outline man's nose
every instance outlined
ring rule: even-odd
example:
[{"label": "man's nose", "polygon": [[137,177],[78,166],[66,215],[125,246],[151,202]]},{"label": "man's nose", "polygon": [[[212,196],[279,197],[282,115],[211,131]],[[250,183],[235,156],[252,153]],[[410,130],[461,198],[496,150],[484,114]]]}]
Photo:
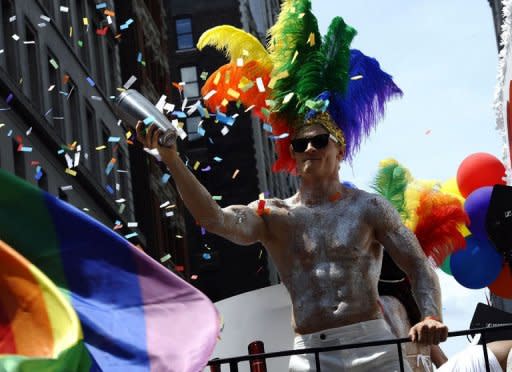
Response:
[{"label": "man's nose", "polygon": [[313,152],[318,150],[313,146],[313,145],[311,141],[309,141],[307,145],[307,147],[305,151],[306,152]]}]

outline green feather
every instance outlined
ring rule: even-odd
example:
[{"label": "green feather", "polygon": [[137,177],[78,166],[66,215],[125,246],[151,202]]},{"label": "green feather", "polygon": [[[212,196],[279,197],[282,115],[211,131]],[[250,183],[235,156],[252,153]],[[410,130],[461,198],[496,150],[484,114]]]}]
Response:
[{"label": "green feather", "polygon": [[404,221],[408,216],[406,205],[405,193],[407,186],[412,179],[409,171],[404,167],[394,160],[380,167],[371,187],[379,194],[385,198],[394,206],[401,216]]},{"label": "green feather", "polygon": [[321,50],[324,55],[326,60],[325,64],[323,80],[326,84],[325,90],[334,91],[344,93],[348,85],[349,77],[348,75],[350,67],[350,45],[357,32],[355,29],[347,25],[341,17],[335,17],[331,22],[322,44]]},{"label": "green feather", "polygon": [[[269,50],[274,66],[273,76],[277,76],[286,71],[289,77],[278,79],[273,89],[273,98],[278,103],[273,110],[293,116],[298,113],[306,111],[305,104],[307,100],[315,98],[322,90],[322,70],[325,65],[325,57],[320,53],[321,43],[321,36],[319,32],[317,20],[311,11],[311,0],[285,0],[277,22],[270,30],[270,37]],[[283,103],[283,99],[291,93],[295,94],[287,103]],[[310,42],[312,36],[315,43]]]}]

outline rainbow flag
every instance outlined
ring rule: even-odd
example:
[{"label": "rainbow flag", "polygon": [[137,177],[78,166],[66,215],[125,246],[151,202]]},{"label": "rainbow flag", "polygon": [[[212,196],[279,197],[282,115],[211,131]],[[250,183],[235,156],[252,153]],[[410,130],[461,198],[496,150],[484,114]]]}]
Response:
[{"label": "rainbow flag", "polygon": [[[219,332],[219,317],[214,306],[205,295],[140,251],[123,238],[81,211],[0,169],[0,240],[4,242],[1,246],[0,285],[0,370],[13,371],[149,371],[198,372],[204,367],[214,348]],[[32,337],[34,330],[33,324],[40,324],[38,337]],[[3,269],[10,261],[15,260],[12,271]],[[34,303],[29,305],[25,298],[34,299]],[[59,291],[52,290],[52,281]],[[12,283],[16,288],[16,292],[11,291]]]}]

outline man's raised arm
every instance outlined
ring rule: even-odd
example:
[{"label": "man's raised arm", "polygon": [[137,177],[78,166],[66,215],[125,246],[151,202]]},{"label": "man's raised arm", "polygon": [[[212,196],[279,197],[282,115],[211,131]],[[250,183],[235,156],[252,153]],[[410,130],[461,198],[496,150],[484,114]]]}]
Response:
[{"label": "man's raised arm", "polygon": [[371,221],[375,228],[377,240],[381,243],[394,261],[406,274],[410,281],[413,295],[420,310],[423,320],[411,328],[410,335],[412,340],[428,344],[437,344],[447,339],[448,328],[442,323],[441,304],[441,293],[438,278],[421,248],[413,232],[404,226],[396,209],[383,198],[375,196],[371,201],[372,205],[370,209]]},{"label": "man's raised arm", "polygon": [[157,127],[152,124],[144,135],[143,125],[140,121],[137,125],[137,139],[146,147],[151,149],[157,148],[163,161],[169,169],[177,186],[180,195],[185,205],[196,221],[199,224],[209,231],[241,245],[248,245],[260,241],[264,241],[267,229],[264,220],[256,213],[256,209],[251,206],[230,206],[223,209],[214,201],[211,195],[190,171],[183,162],[177,153],[176,146],[168,147],[163,147],[158,144],[159,131]]}]

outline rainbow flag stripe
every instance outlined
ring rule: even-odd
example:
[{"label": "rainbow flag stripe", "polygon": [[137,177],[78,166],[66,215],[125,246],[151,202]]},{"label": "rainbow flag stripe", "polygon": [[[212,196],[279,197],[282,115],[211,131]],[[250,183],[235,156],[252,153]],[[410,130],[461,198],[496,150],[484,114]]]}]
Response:
[{"label": "rainbow flag stripe", "polygon": [[[140,251],[123,238],[86,214],[0,169],[0,238],[30,262],[31,266],[40,269],[56,286],[78,315],[83,334],[83,342],[89,354],[90,362],[89,368],[76,370],[135,371],[163,371],[196,372],[202,369],[213,351],[219,331],[219,318],[215,308],[205,295]],[[2,316],[11,319],[4,338],[0,338],[0,355],[16,353],[25,357],[31,356],[29,347],[18,334],[30,334],[30,328],[15,319],[19,311],[13,316],[10,307],[2,303]],[[33,352],[40,353],[42,349],[52,349],[55,358],[56,345],[70,345],[60,341],[58,330],[54,325],[59,313],[45,302],[47,318],[43,332],[53,331],[53,342],[49,336],[46,342],[35,345]],[[0,371],[11,357],[0,357]],[[39,311],[37,317],[45,317]],[[6,276],[0,270],[0,277]]]}]

